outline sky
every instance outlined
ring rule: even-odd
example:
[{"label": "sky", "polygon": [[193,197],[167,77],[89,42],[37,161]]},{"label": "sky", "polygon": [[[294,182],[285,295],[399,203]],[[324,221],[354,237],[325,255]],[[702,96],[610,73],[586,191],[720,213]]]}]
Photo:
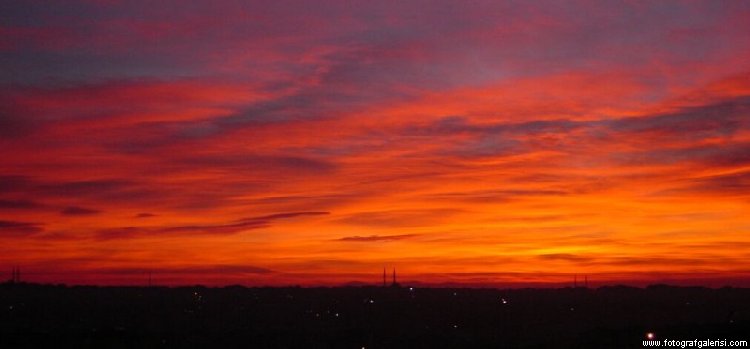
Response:
[{"label": "sky", "polygon": [[0,3],[0,268],[20,267],[24,281],[78,284],[145,284],[151,274],[154,284],[326,285],[381,282],[383,268],[396,268],[401,282],[420,285],[505,286],[564,286],[586,276],[592,285],[668,283],[715,286],[750,286],[750,2],[743,1],[203,1],[29,0]]}]

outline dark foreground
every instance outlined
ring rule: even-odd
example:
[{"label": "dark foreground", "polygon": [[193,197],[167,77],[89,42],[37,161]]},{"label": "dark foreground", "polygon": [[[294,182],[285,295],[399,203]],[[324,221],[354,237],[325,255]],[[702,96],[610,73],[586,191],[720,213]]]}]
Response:
[{"label": "dark foreground", "polygon": [[491,289],[423,289],[359,287],[333,288],[203,288],[75,287],[5,284],[0,287],[0,348],[72,347],[125,348],[193,347],[198,348],[591,348],[640,348],[647,332],[653,332],[658,340],[729,339],[750,340],[750,289],[713,289],[658,286],[641,289],[627,287],[499,290]]}]

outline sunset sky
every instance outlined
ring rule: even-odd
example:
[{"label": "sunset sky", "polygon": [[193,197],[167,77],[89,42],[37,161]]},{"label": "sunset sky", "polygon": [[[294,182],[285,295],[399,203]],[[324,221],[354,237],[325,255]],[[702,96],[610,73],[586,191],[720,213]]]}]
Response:
[{"label": "sunset sky", "polygon": [[0,2],[0,269],[3,281],[16,264],[26,281],[80,284],[145,284],[150,271],[156,284],[335,285],[353,282],[378,283],[384,267],[397,269],[403,283],[480,286],[566,285],[586,274],[593,285],[662,283],[750,286],[750,2],[742,1],[269,1],[30,1]]}]

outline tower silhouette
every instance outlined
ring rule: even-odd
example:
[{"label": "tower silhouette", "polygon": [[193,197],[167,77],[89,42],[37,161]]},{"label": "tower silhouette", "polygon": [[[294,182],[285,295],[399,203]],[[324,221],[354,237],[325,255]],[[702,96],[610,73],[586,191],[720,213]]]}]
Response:
[{"label": "tower silhouette", "polygon": [[397,283],[396,274],[396,270],[394,266],[392,274],[392,282],[391,287],[399,287],[401,286]]},{"label": "tower silhouette", "polygon": [[386,279],[386,269],[384,266],[383,271],[383,287],[386,287],[387,286]]}]

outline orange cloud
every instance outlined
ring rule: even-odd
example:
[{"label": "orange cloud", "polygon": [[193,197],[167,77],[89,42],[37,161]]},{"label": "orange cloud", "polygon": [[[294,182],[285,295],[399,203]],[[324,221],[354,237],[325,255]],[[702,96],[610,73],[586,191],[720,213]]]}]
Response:
[{"label": "orange cloud", "polygon": [[[745,4],[703,11],[708,2],[673,6],[667,19],[658,6],[619,4],[575,4],[576,12],[542,5],[470,4],[459,10],[438,1],[430,10],[411,4],[368,4],[361,13],[335,1],[319,8],[196,3],[194,7],[145,8],[127,4],[96,5],[72,2],[71,9],[18,4],[19,11],[36,19],[35,26],[11,13],[0,48],[7,57],[0,90],[0,242],[6,247],[0,265],[21,265],[24,277],[31,281],[139,285],[151,274],[160,283],[333,285],[354,282],[378,283],[382,267],[396,267],[405,282],[438,285],[565,285],[576,275],[587,275],[599,284],[664,282],[747,285],[750,175],[750,92]],[[85,12],[92,18],[71,21]]]}]

